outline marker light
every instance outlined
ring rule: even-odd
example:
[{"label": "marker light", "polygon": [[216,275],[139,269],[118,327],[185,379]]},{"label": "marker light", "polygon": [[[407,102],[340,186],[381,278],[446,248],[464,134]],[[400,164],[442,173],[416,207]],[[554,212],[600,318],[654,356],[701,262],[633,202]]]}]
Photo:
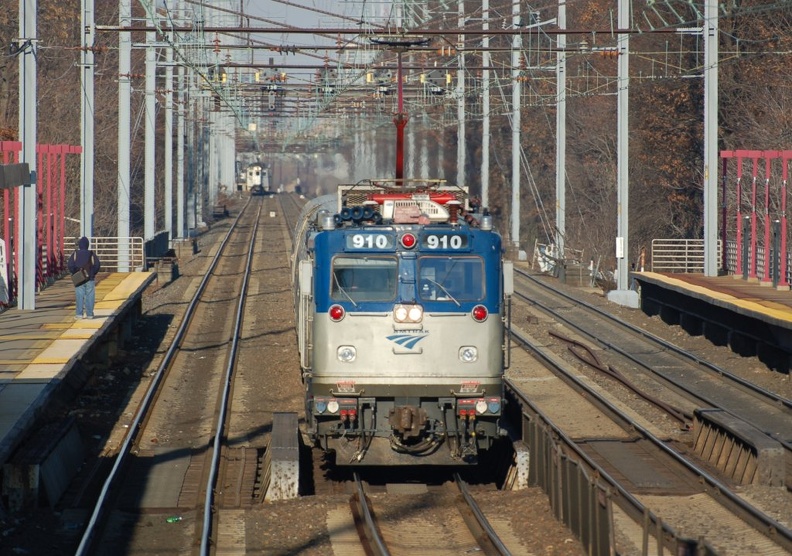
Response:
[{"label": "marker light", "polygon": [[462,346],[459,350],[458,354],[460,361],[467,363],[475,362],[478,357],[477,348],[472,346]]},{"label": "marker light", "polygon": [[473,308],[472,313],[472,318],[478,322],[482,322],[486,320],[488,315],[487,309],[482,305],[478,305]]},{"label": "marker light", "polygon": [[417,241],[416,236],[410,233],[406,233],[402,235],[400,240],[403,247],[410,249],[416,245]]},{"label": "marker light", "polygon": [[338,360],[342,362],[347,363],[353,362],[356,358],[356,349],[352,346],[340,346],[337,350],[337,356]]},{"label": "marker light", "polygon": [[344,318],[345,314],[345,310],[339,305],[334,305],[330,307],[329,312],[330,319],[335,322],[339,322]]}]

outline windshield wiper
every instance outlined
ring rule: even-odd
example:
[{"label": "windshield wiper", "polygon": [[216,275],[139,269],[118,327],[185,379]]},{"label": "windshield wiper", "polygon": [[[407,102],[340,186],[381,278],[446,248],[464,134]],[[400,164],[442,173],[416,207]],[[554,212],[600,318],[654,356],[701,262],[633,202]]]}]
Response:
[{"label": "windshield wiper", "polygon": [[353,305],[356,309],[358,307],[357,303],[355,301],[346,291],[340,284],[335,273],[333,273],[333,279],[338,289]]},{"label": "windshield wiper", "polygon": [[425,280],[439,287],[447,296],[449,298],[459,307],[461,306],[461,305],[447,289],[441,284],[431,279],[427,278],[423,278],[423,280]]}]

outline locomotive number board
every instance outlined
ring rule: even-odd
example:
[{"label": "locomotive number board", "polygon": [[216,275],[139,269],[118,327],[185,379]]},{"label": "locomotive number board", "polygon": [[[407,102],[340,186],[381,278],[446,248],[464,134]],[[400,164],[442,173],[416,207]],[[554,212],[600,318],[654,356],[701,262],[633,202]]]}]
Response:
[{"label": "locomotive number board", "polygon": [[355,249],[368,250],[394,250],[396,243],[395,236],[391,234],[373,233],[355,233],[346,235],[346,249],[355,250]]},{"label": "locomotive number board", "polygon": [[465,234],[426,234],[421,237],[421,248],[425,250],[452,251],[466,249],[468,248],[468,236]]}]

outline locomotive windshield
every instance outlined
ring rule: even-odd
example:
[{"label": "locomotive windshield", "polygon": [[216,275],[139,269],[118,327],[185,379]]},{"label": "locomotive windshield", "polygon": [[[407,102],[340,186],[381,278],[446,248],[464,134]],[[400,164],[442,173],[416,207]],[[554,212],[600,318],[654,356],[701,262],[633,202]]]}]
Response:
[{"label": "locomotive windshield", "polygon": [[365,302],[374,302],[391,301],[395,299],[398,280],[398,265],[395,257],[368,257],[340,256],[333,259],[333,266],[331,290],[331,298],[338,301]]},{"label": "locomotive windshield", "polygon": [[451,257],[425,256],[418,259],[419,278],[419,295],[422,300],[462,302],[478,301],[483,299],[485,290],[483,260],[477,256],[463,257],[457,256]]}]

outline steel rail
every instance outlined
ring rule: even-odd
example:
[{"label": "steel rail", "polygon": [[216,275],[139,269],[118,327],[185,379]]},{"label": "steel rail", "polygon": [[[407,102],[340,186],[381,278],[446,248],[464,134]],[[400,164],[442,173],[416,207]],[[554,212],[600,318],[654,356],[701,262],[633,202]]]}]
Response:
[{"label": "steel rail", "polygon": [[212,272],[217,265],[233,231],[249,204],[249,200],[234,221],[220,246],[196,292],[186,310],[184,316],[171,344],[156,371],[136,414],[128,427],[128,431],[120,447],[114,464],[103,485],[86,528],[82,536],[76,552],[76,556],[84,556],[88,554],[94,540],[94,535],[105,512],[105,506],[108,500],[110,491],[119,475],[122,466],[130,455],[130,447],[140,432],[140,425],[148,411],[158,389],[176,353],[180,346],[194,314],[200,297],[204,290]]},{"label": "steel rail", "polygon": [[[544,362],[548,368],[557,370],[567,383],[572,383],[600,408],[617,417],[622,423],[629,422],[630,428],[691,473],[695,475],[707,494],[729,511],[774,542],[788,551],[792,552],[792,530],[773,519],[742,499],[727,485],[703,469],[687,459],[628,416],[596,390],[590,387],[577,377],[558,368],[552,357],[541,348],[530,344],[529,340],[514,328],[511,335]],[[505,384],[524,404],[532,408],[553,430],[566,445],[607,483],[615,489],[628,504],[625,510],[635,519],[641,519],[648,514],[654,523],[658,524],[658,516],[654,515],[634,496],[621,485],[606,470],[601,468],[579,448],[572,438],[568,436],[522,394],[518,386],[506,378]],[[664,530],[678,538],[673,528],[663,523]]]},{"label": "steel rail", "polygon": [[463,518],[485,554],[495,554],[503,556],[509,556],[511,553],[503,543],[469,491],[466,484],[458,473],[453,473],[454,480],[464,500],[476,521],[475,525],[484,533],[485,538],[481,539],[474,529],[463,515]]},{"label": "steel rail", "polygon": [[[617,318],[586,302],[575,298],[547,284],[522,270],[515,269],[516,273],[522,277],[586,309],[595,313],[602,318],[619,325],[638,335],[658,344],[662,347],[710,371],[731,381],[755,395],[792,410],[792,401],[754,384],[721,368],[714,364],[702,359],[647,331]],[[531,299],[527,299],[529,303],[533,303],[552,313],[568,324],[584,334],[589,335],[587,331],[583,330],[554,311]],[[640,364],[638,360],[617,346],[608,342],[600,342],[605,346],[628,358],[634,362]]]},{"label": "steel rail", "polygon": [[371,511],[359,474],[356,471],[353,475],[353,479],[355,483],[356,492],[352,500],[356,502],[356,507],[361,513],[364,528],[362,532],[366,540],[370,544],[366,548],[370,549],[376,556],[391,556]]},{"label": "steel rail", "polygon": [[241,288],[232,335],[232,342],[225,371],[221,401],[212,448],[212,455],[210,471],[206,486],[206,497],[204,502],[203,525],[200,551],[201,555],[208,555],[210,551],[210,534],[212,530],[212,508],[219,465],[222,440],[224,434],[231,388],[237,357],[240,334],[242,326],[247,295],[248,284],[251,272],[256,238],[263,204],[259,204],[254,225],[252,230]]}]

